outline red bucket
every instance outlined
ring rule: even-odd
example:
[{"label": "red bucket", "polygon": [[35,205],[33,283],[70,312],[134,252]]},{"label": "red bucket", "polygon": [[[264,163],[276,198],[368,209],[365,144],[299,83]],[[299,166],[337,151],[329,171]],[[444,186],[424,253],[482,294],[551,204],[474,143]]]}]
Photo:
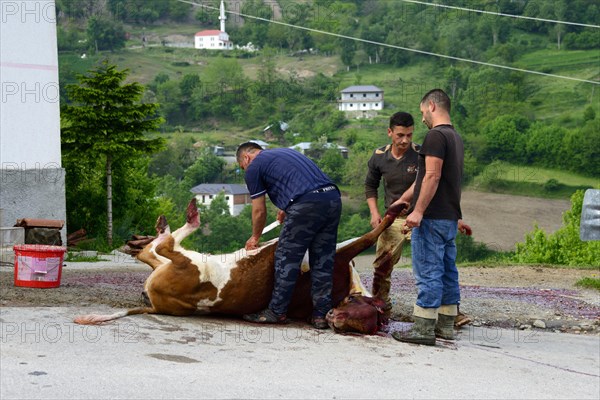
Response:
[{"label": "red bucket", "polygon": [[52,288],[59,287],[62,273],[62,267],[66,247],[45,245],[13,245],[15,255],[14,272],[14,286],[38,288]]}]

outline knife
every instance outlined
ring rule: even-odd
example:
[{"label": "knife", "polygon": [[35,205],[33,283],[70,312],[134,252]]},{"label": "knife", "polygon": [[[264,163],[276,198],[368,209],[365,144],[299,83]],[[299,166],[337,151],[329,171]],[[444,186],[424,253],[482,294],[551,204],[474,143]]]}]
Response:
[{"label": "knife", "polygon": [[262,231],[261,235],[263,235],[271,231],[280,225],[281,225],[281,222],[277,220],[274,221],[274,222],[264,227],[264,228]]}]

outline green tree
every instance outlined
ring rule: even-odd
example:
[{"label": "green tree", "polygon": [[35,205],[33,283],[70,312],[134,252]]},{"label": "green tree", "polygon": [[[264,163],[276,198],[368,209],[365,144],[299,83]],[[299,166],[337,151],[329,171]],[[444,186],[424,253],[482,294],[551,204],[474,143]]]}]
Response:
[{"label": "green tree", "polygon": [[173,177],[180,182],[183,178],[185,170],[195,162],[199,155],[198,151],[194,146],[195,139],[190,135],[176,135],[174,139],[169,142],[167,147],[162,151],[155,154],[152,158],[149,170],[150,174],[156,175],[161,177],[169,175]]},{"label": "green tree", "polygon": [[197,185],[203,183],[212,183],[217,181],[221,176],[225,163],[222,158],[215,155],[207,149],[205,149],[192,165],[188,167],[184,173],[184,177],[182,183],[188,190]]},{"label": "green tree", "polygon": [[333,147],[325,150],[316,162],[319,167],[336,183],[339,184],[342,182],[344,171],[345,160],[342,156],[337,148]]},{"label": "green tree", "polygon": [[[82,159],[82,161],[99,160],[103,163],[106,178],[107,242],[112,247],[113,235],[113,213],[112,174],[113,166],[144,155],[158,151],[163,145],[163,139],[147,139],[143,134],[156,130],[164,120],[157,115],[158,104],[143,104],[139,102],[145,89],[137,82],[125,83],[128,71],[124,70],[119,71],[116,66],[105,62],[85,75],[79,75],[79,85],[72,84],[67,87],[68,98],[74,103],[63,106],[61,113],[64,123],[61,132],[62,145],[67,157]],[[90,163],[93,170],[99,167]]]},{"label": "green tree", "polygon": [[[554,1],[554,12],[556,20],[563,21],[566,19],[566,15],[568,7],[565,0]],[[562,36],[566,30],[564,24],[556,23],[554,30],[556,34],[557,42],[557,49],[560,50],[561,48],[561,44]]]},{"label": "green tree", "polygon": [[527,131],[529,127],[529,121],[520,115],[504,115],[497,118],[484,126],[483,133],[487,140],[486,159],[491,160],[499,159],[500,160],[515,162],[521,162],[525,161],[525,152],[522,150],[526,148],[527,138]]},{"label": "green tree", "polygon": [[183,97],[187,98],[191,97],[192,94],[195,88],[201,84],[200,77],[196,74],[185,74],[179,84],[180,90]]},{"label": "green tree", "polygon": [[569,170],[584,174],[590,176],[600,176],[600,146],[597,145],[600,143],[600,120],[594,119],[588,121],[580,128],[570,130],[563,138],[563,148],[564,152],[561,155]]},{"label": "green tree", "polygon": [[177,124],[181,118],[181,111],[180,102],[182,98],[181,90],[178,82],[170,80],[159,85],[158,86],[156,92],[156,98],[160,106],[161,115],[164,117],[168,124],[172,126]]},{"label": "green tree", "polygon": [[563,147],[563,142],[568,133],[566,128],[553,124],[549,125],[545,123],[535,122],[529,129],[526,136],[526,150],[528,160],[539,165],[551,167],[557,165],[557,160],[559,160],[567,153]]},{"label": "green tree", "polygon": [[[350,39],[340,38],[339,41],[339,46],[341,53],[340,55],[342,63],[346,66],[348,70],[354,63],[354,59],[356,52],[356,42]],[[354,30],[348,28],[341,33],[348,36],[352,36]]]},{"label": "green tree", "polygon": [[349,158],[345,164],[343,174],[343,181],[345,184],[358,185],[362,186],[365,180],[366,174],[366,166],[373,152],[370,148],[375,148],[375,145],[369,146],[367,150],[358,150],[356,145],[349,154]]},{"label": "green tree", "polygon": [[88,25],[86,30],[89,46],[97,51],[102,50],[117,50],[123,48],[125,43],[126,37],[122,23],[107,18],[97,17],[93,16],[88,21]]}]

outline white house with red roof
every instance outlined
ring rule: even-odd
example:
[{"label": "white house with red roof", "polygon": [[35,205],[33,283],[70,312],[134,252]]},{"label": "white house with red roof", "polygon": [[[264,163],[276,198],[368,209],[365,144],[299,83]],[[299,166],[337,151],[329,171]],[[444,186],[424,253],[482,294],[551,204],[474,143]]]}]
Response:
[{"label": "white house with red roof", "polygon": [[220,30],[205,30],[195,33],[195,48],[198,49],[221,50],[231,50],[234,48],[233,43],[229,40],[229,36],[225,30],[225,21],[226,19],[224,2],[221,0],[220,7],[220,13],[219,17],[220,23]]}]

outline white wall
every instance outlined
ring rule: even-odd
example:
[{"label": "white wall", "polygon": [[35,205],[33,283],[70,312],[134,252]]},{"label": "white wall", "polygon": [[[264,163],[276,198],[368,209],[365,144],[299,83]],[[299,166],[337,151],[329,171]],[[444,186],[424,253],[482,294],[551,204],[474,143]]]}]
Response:
[{"label": "white wall", "polygon": [[[60,115],[55,10],[54,0],[36,0],[22,1],[0,0],[0,205],[4,216],[0,226],[12,226],[18,218],[66,219],[65,183],[64,170],[61,166],[60,131]],[[61,232],[65,243],[66,226]]]},{"label": "white wall", "polygon": [[382,110],[384,105],[383,93],[367,92],[360,92],[356,93],[341,93],[341,100],[338,105],[338,109],[341,111],[352,111],[375,110]]},{"label": "white wall", "polygon": [[195,48],[199,49],[228,50],[233,49],[233,44],[230,42],[222,40],[222,35],[216,35],[212,36],[195,36]]},{"label": "white wall", "polygon": [[54,1],[18,1],[0,0],[0,78],[1,82],[0,105],[0,158],[3,169],[17,167],[21,169],[61,168],[59,100],[58,65]]}]

